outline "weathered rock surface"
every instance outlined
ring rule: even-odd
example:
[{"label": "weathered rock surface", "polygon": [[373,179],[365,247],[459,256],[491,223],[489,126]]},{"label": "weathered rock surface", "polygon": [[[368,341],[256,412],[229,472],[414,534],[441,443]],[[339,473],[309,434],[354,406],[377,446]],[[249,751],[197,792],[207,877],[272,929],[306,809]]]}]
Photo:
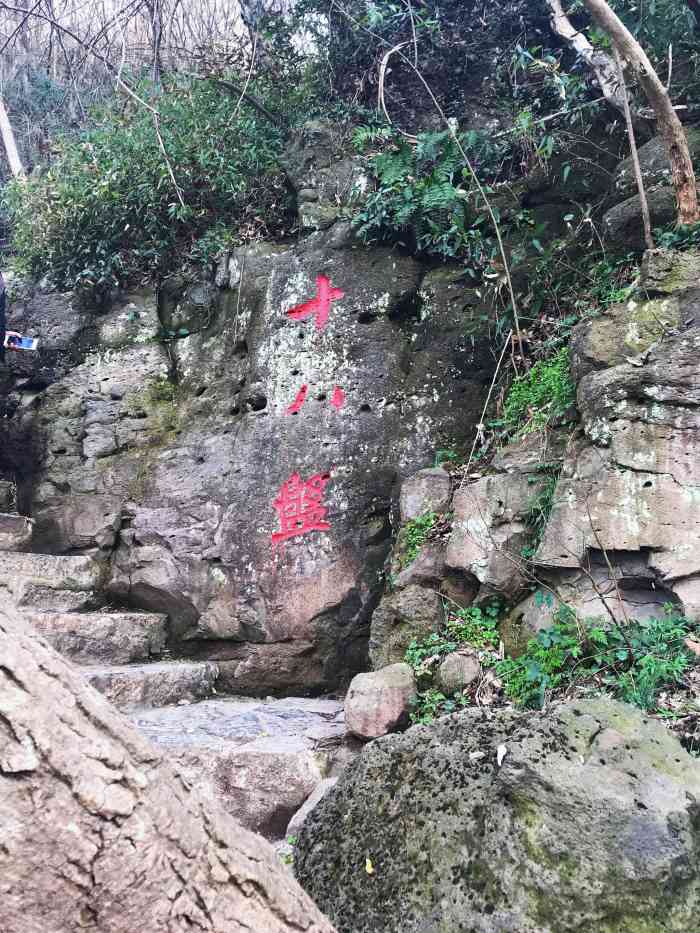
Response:
[{"label": "weathered rock surface", "polygon": [[[633,252],[642,253],[645,247],[643,228],[641,203],[639,195],[636,194],[609,209],[603,217],[602,224],[603,235],[607,246],[611,251],[622,255]],[[670,185],[646,192],[652,227],[666,226],[674,221],[677,213],[675,191]]]},{"label": "weathered rock surface", "polygon": [[[544,715],[472,709],[370,744],[313,812],[302,828],[295,854],[295,873],[342,933],[439,933],[466,930],[482,933],[625,933],[673,931],[680,933],[696,928],[700,893],[698,796],[700,792],[700,766],[664,727],[631,707],[601,699],[551,707]],[[496,764],[499,745],[507,747],[501,767]]]},{"label": "weathered rock surface", "polygon": [[[15,416],[32,442],[37,462],[21,488],[35,518],[36,548],[64,554],[97,549],[108,559],[107,591],[126,605],[170,615],[170,646],[191,656],[219,661],[228,692],[324,692],[366,665],[369,619],[382,591],[381,570],[390,546],[390,511],[396,482],[434,461],[435,448],[462,445],[477,417],[493,366],[482,306],[457,269],[431,270],[389,248],[363,250],[343,233],[343,221],[325,233],[310,235],[297,246],[257,245],[235,251],[221,262],[215,282],[168,284],[158,310],[150,295],[136,292],[93,320],[97,347]],[[284,484],[296,474],[305,482],[320,476],[325,526],[273,546],[272,535],[281,530],[275,502]],[[314,296],[321,273],[345,293],[332,304],[326,329],[288,318],[286,311]],[[166,348],[152,341],[157,312],[170,321],[186,321],[191,334]],[[296,415],[287,412],[304,385],[307,397]]]},{"label": "weathered rock surface", "polygon": [[120,665],[135,661],[143,661],[161,655],[165,647],[167,635],[167,617],[161,614],[125,612],[61,612],[24,610],[23,615],[36,631],[46,639],[56,651],[77,663],[86,664],[105,663]]},{"label": "weathered rock surface", "polygon": [[101,583],[104,573],[104,566],[90,556],[57,556],[29,553],[4,552],[2,556],[2,576],[0,580],[0,594],[5,593],[11,601],[25,604],[34,599],[34,605],[42,608],[42,597],[47,591],[64,599],[58,594],[69,593],[84,594],[95,590]]},{"label": "weathered rock surface", "polygon": [[413,639],[420,639],[436,631],[443,616],[442,602],[437,592],[411,583],[403,589],[385,594],[372,617],[369,648],[373,670],[378,670],[403,661],[406,650]]},{"label": "weathered rock surface", "polygon": [[405,663],[396,663],[380,670],[356,675],[349,686],[345,701],[345,720],[348,731],[359,738],[367,740],[385,735],[408,724],[411,703],[417,694],[415,680],[411,667]]},{"label": "weathered rock surface", "polygon": [[190,783],[204,795],[217,798],[226,810],[246,826],[275,839],[281,838],[289,820],[337,764],[342,767],[348,759],[343,743],[345,729],[342,704],[329,700],[284,699],[262,703],[249,700],[213,699],[187,706],[177,706],[135,713],[131,716],[141,732],[168,751],[170,758],[178,764]]},{"label": "weathered rock surface", "polygon": [[529,579],[523,557],[523,548],[531,542],[533,534],[528,522],[538,497],[548,482],[547,472],[560,464],[568,438],[566,430],[558,430],[545,437],[532,435],[510,445],[494,460],[493,467],[499,471],[458,487],[453,498],[454,521],[446,552],[446,565],[476,578],[485,592],[496,592],[511,600],[519,594]]},{"label": "weathered rock surface", "polygon": [[481,671],[481,665],[476,655],[457,652],[451,652],[440,664],[437,675],[438,684],[447,696],[461,691],[480,679]]},{"label": "weathered rock surface", "polygon": [[437,513],[445,511],[449,506],[451,500],[452,482],[448,473],[440,468],[430,468],[419,471],[404,481],[401,487],[399,503],[401,522],[410,521],[430,512]]},{"label": "weathered rock surface", "polygon": [[560,603],[551,594],[586,618],[645,618],[662,615],[664,603],[678,603],[691,618],[700,615],[700,566],[696,558],[700,544],[700,483],[695,454],[700,428],[696,413],[700,389],[700,262],[694,251],[680,254],[659,250],[646,253],[638,289],[626,303],[611,307],[606,314],[576,326],[572,338],[572,370],[578,381],[578,406],[582,428],[568,444],[543,538],[533,558],[545,591],[529,596],[513,610],[502,630],[507,649],[517,652],[534,632],[551,625]]},{"label": "weathered rock surface", "polygon": [[[658,136],[641,146],[638,150],[638,156],[644,184],[646,189],[656,185],[668,185],[672,184],[670,164],[668,158],[666,145],[662,137]],[[637,187],[631,155],[621,162],[615,171],[614,184],[617,194],[623,198],[628,198],[637,193]],[[697,127],[686,127],[686,134],[692,159],[700,165],[700,132]]]},{"label": "weathered rock surface", "polygon": [[320,782],[315,789],[302,806],[292,818],[289,823],[285,835],[287,837],[296,837],[307,818],[313,810],[318,804],[335,785],[339,778],[327,778]]},{"label": "weathered rock surface", "polygon": [[32,520],[16,514],[0,513],[0,552],[7,551],[20,551],[26,548],[30,544],[32,536]]},{"label": "weathered rock surface", "polygon": [[158,662],[147,664],[129,664],[104,667],[87,667],[82,670],[84,678],[118,708],[124,710],[159,707],[182,702],[191,702],[212,696],[218,672],[217,664],[209,662],[180,661],[176,662]]},{"label": "weathered rock surface", "polygon": [[195,928],[216,933],[247,929],[269,933],[331,933],[333,929],[278,862],[271,847],[233,821],[216,803],[190,790],[164,758],[42,641],[29,637],[19,621],[0,606],[0,823],[4,831],[0,852],[0,928],[6,933],[78,933],[131,933],[138,929],[176,933]]}]

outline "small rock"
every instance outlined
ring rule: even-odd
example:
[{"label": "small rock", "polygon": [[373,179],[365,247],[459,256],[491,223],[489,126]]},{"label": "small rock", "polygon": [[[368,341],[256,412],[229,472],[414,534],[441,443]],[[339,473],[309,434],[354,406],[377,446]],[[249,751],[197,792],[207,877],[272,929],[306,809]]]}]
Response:
[{"label": "small rock", "polygon": [[397,663],[376,672],[360,674],[353,678],[346,698],[345,709],[346,726],[349,732],[363,739],[373,739],[396,730],[407,723],[411,702],[417,693],[413,673],[409,665],[404,663]]},{"label": "small rock", "polygon": [[450,694],[460,692],[480,678],[481,674],[481,666],[477,657],[473,655],[454,652],[447,656],[441,664],[438,671],[438,682],[444,692]]}]

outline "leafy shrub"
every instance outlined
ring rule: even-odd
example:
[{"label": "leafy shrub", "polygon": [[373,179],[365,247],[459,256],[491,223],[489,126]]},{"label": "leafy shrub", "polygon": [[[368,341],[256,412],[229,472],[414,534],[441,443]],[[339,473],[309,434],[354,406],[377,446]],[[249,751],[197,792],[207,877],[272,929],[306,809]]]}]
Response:
[{"label": "leafy shrub", "polygon": [[[403,241],[420,252],[442,258],[461,258],[473,276],[479,274],[497,253],[497,245],[493,231],[489,231],[485,214],[470,209],[470,173],[464,166],[464,160],[451,134],[445,131],[419,134],[415,147],[395,134],[389,146],[371,157],[370,165],[376,184],[375,190],[365,194],[353,220],[364,242],[389,239]],[[464,145],[473,152],[478,151],[482,163],[496,151],[482,134],[472,132],[464,135]],[[387,130],[362,127],[355,131],[355,143],[363,147],[370,140],[387,140]]]},{"label": "leafy shrub", "polygon": [[467,608],[453,610],[445,622],[445,627],[448,635],[452,637],[458,645],[467,644],[478,649],[489,647],[496,649],[500,640],[498,628],[498,622],[501,610],[498,602],[484,607],[471,606]]},{"label": "leafy shrub", "polygon": [[685,672],[696,660],[684,643],[685,638],[696,629],[696,625],[680,614],[674,606],[666,605],[663,617],[631,622],[623,628],[601,626],[600,620],[579,621],[569,609],[560,610],[555,625],[537,634],[521,657],[500,662],[495,666],[507,696],[522,706],[542,707],[546,693],[572,684],[590,681],[608,689],[618,698],[647,710],[654,708],[660,689],[680,683]]},{"label": "leafy shrub", "polygon": [[565,415],[568,410],[575,402],[575,386],[570,374],[569,361],[569,351],[566,347],[561,349],[551,359],[538,361],[525,375],[516,378],[511,385],[503,409],[501,424],[510,436],[517,437],[546,428],[552,421]]},{"label": "leafy shrub", "polygon": [[495,661],[495,650],[500,640],[497,626],[500,609],[498,603],[488,606],[462,609],[446,608],[446,617],[440,632],[435,632],[422,639],[413,639],[406,652],[404,660],[413,668],[419,690],[411,715],[412,722],[427,724],[438,716],[450,713],[470,702],[469,697],[462,692],[449,698],[434,685],[434,678],[439,665],[446,656],[462,647],[468,646],[480,651],[482,659],[489,663]]},{"label": "leafy shrub", "polygon": [[152,113],[134,102],[112,104],[96,114],[96,125],[77,138],[57,142],[58,156],[45,173],[9,186],[5,200],[14,226],[14,244],[20,264],[33,273],[49,274],[60,287],[83,286],[103,292],[137,274],[163,274],[191,252],[198,259],[212,251],[204,233],[225,218],[228,229],[235,228],[238,242],[280,230],[286,220],[287,196],[276,163],[283,141],[281,131],[255,111],[243,106],[236,111],[230,98],[210,82],[195,81],[172,86],[156,98],[145,85],[140,90],[160,111],[160,134],[185,206],[181,202],[160,146]]}]

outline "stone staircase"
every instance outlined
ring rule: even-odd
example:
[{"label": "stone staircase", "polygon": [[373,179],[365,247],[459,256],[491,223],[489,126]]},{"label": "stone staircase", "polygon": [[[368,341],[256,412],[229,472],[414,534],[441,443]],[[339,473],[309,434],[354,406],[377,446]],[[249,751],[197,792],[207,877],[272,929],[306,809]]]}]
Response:
[{"label": "stone staircase", "polygon": [[281,839],[290,819],[323,780],[338,773],[354,751],[346,742],[342,704],[334,700],[289,699],[265,701],[218,696],[216,687],[219,670],[215,662],[168,658],[169,626],[167,615],[110,607],[101,591],[106,567],[91,555],[61,556],[32,553],[32,520],[13,513],[0,513],[0,601],[7,600],[17,606],[36,632],[80,669],[84,678],[174,759],[190,781],[217,798],[245,825],[274,839]]}]

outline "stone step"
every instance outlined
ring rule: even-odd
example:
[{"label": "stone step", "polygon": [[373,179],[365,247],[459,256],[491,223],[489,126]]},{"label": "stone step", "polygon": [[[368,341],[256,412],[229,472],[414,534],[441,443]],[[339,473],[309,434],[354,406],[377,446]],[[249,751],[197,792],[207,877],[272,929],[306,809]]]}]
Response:
[{"label": "stone step", "polygon": [[41,612],[58,612],[62,613],[85,612],[98,609],[104,605],[105,600],[103,595],[93,590],[63,590],[55,589],[39,584],[27,583],[24,587],[17,603],[18,607],[26,612],[36,611]]},{"label": "stone step", "polygon": [[150,709],[184,702],[188,703],[213,696],[215,682],[219,672],[218,665],[208,662],[177,661],[119,665],[104,667],[83,667],[83,677],[120,710]]},{"label": "stone step", "polygon": [[7,588],[15,601],[20,604],[28,586],[43,587],[51,590],[84,591],[95,590],[99,585],[103,571],[102,565],[90,556],[61,556],[27,553],[4,552],[0,561],[0,586]]},{"label": "stone step", "polygon": [[131,714],[132,721],[146,737],[166,749],[190,783],[206,795],[216,798],[243,825],[274,840],[283,838],[288,822],[325,777],[338,773],[360,747],[359,743],[346,742],[342,703],[335,700],[298,698],[259,700],[236,698],[217,698],[190,705],[140,711]]},{"label": "stone step", "polygon": [[13,551],[21,551],[30,545],[32,537],[33,523],[31,519],[15,513],[0,513],[0,552]]},{"label": "stone step", "polygon": [[165,647],[167,632],[167,615],[150,613],[101,611],[80,613],[25,610],[23,614],[38,632],[61,654],[80,664],[103,663],[119,665],[137,661],[145,661],[161,655]]}]

